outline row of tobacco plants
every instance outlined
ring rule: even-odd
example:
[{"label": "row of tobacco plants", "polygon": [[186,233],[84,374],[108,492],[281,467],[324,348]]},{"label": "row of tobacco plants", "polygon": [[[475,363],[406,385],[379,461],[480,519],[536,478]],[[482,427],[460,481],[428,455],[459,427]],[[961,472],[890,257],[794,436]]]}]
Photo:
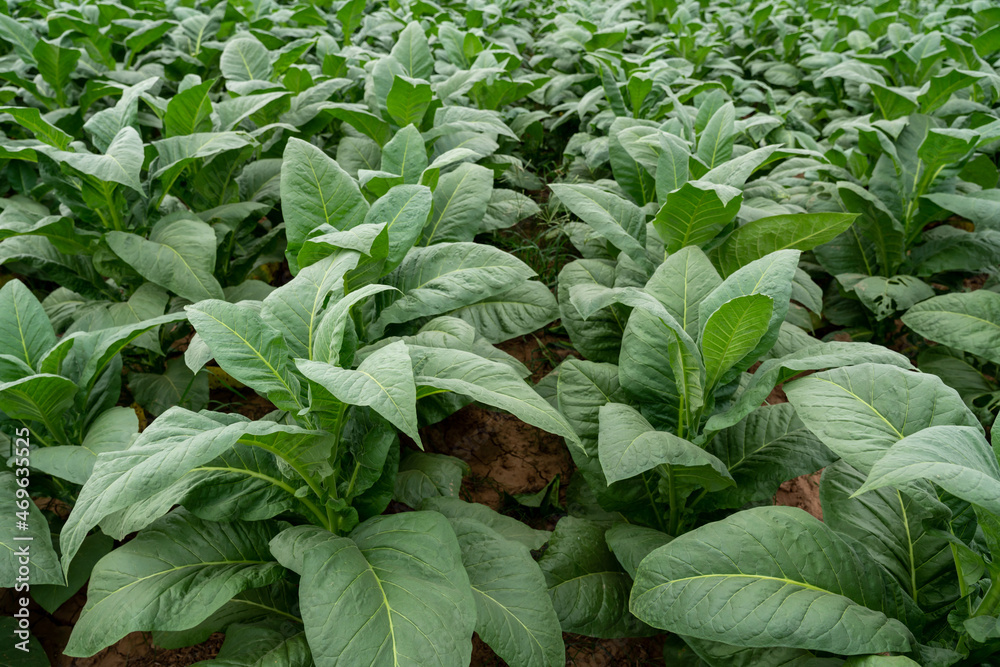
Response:
[{"label": "row of tobacco plants", "polygon": [[[832,0],[384,2],[0,1],[0,399],[6,466],[0,473],[0,584],[17,585],[19,538],[31,537],[30,595],[51,613],[86,585],[86,604],[64,654],[90,657],[135,631],[151,632],[159,647],[185,647],[225,632],[215,665],[467,665],[474,632],[511,666],[564,665],[564,631],[603,639],[663,635],[667,665],[981,665],[1000,652],[1000,464],[988,436],[997,411],[1000,358],[1000,8],[991,2]],[[562,518],[547,532],[457,496],[466,463],[421,448],[421,430],[476,402],[562,437],[577,466]],[[495,345],[557,325],[577,352],[534,385],[527,366]],[[822,519],[771,502],[781,482],[821,470]],[[250,420],[217,398],[255,394],[264,416]],[[512,255],[498,232],[519,225],[536,236]]]}]

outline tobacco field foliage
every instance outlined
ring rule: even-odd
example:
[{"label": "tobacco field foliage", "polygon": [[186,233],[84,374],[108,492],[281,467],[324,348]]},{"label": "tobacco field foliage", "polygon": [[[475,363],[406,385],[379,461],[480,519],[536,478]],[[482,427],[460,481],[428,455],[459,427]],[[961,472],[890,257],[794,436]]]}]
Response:
[{"label": "tobacco field foliage", "polygon": [[[14,588],[18,567],[13,516],[22,511],[31,524],[31,599],[50,614],[83,589],[87,599],[64,654],[89,657],[139,630],[165,649],[196,645],[224,632],[218,656],[199,666],[469,665],[474,633],[507,665],[566,665],[566,633],[601,639],[660,637],[666,665],[935,667],[996,664],[1000,646],[1000,463],[990,432],[1000,406],[1000,8],[991,2],[772,0],[345,1],[239,0],[0,0],[0,443],[6,465],[0,472],[0,584]],[[420,431],[475,403],[562,438],[576,469],[563,495],[554,479],[519,517],[467,500],[463,459],[424,450]],[[568,349],[540,372],[498,346],[543,329]],[[821,517],[772,501],[783,482],[818,472]],[[22,460],[30,460],[32,504],[15,502]],[[30,430],[31,456],[15,455],[17,435]]]}]

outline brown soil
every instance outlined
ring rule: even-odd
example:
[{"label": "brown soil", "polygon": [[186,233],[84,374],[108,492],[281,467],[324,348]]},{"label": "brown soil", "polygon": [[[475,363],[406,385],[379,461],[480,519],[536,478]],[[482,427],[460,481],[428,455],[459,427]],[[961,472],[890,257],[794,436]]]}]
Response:
[{"label": "brown soil", "polygon": [[822,470],[818,472],[796,478],[783,483],[776,494],[774,500],[775,505],[801,508],[822,521],[823,515],[819,494],[819,483]]},{"label": "brown soil", "polygon": [[512,416],[475,406],[468,406],[441,422],[423,430],[421,434],[426,450],[458,457],[469,464],[472,473],[463,481],[463,497],[472,502],[478,502],[500,510],[505,494],[531,493],[539,491],[558,474],[565,481],[573,468],[570,455],[560,436],[551,435],[524,423]]}]

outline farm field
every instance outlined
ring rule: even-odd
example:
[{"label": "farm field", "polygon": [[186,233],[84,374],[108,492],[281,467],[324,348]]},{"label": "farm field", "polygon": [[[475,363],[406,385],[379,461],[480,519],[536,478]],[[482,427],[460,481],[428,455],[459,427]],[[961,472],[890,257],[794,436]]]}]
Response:
[{"label": "farm field", "polygon": [[1000,450],[990,438],[1000,402],[1000,5],[991,0],[690,0],[412,0],[219,0],[0,0],[0,657],[0,667],[519,667],[659,665],[689,667],[1000,667]]}]

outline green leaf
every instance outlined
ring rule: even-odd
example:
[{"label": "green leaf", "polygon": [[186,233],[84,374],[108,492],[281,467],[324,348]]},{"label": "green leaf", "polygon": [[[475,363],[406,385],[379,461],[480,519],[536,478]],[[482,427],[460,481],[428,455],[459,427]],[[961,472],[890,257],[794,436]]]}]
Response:
[{"label": "green leaf", "polygon": [[165,218],[155,225],[148,239],[128,232],[113,231],[106,234],[105,239],[113,251],[146,279],[193,302],[209,299],[220,299],[224,297],[221,287],[214,276],[216,257],[216,236],[214,230],[207,224],[198,220]]},{"label": "green leaf", "polygon": [[271,77],[272,69],[268,50],[260,41],[252,37],[240,37],[228,41],[224,49],[219,64],[223,75],[229,82],[241,82],[257,80],[267,81]]},{"label": "green leaf", "polygon": [[301,611],[316,667],[330,667],[337,664],[458,666],[468,664],[471,656],[471,639],[476,617],[476,606],[454,532],[442,515],[430,512],[416,512],[373,518],[355,529],[348,538],[334,538],[306,551],[300,589]]},{"label": "green leaf", "polygon": [[434,60],[423,29],[418,22],[414,21],[408,24],[400,33],[390,53],[410,77],[415,78],[429,80],[434,70]]},{"label": "green leaf", "polygon": [[746,510],[686,533],[650,554],[639,566],[630,606],[634,613],[656,627],[684,635],[746,647],[782,646],[847,654],[911,651],[916,641],[904,623],[896,619],[900,612],[887,582],[876,564],[854,551],[839,535],[805,512],[796,508],[763,507]]},{"label": "green leaf", "polygon": [[772,252],[785,249],[809,250],[832,240],[851,226],[857,215],[849,213],[801,213],[759,218],[737,228],[715,252],[714,256],[723,275],[729,275],[739,268]]},{"label": "green leaf", "polygon": [[[13,589],[17,584],[40,585],[44,584],[65,585],[65,580],[59,564],[59,560],[52,546],[51,535],[46,519],[27,493],[21,500],[17,496],[18,490],[27,490],[18,484],[18,478],[12,471],[4,470],[0,472],[0,490],[3,494],[0,503],[8,518],[0,532],[0,584],[6,589]],[[27,552],[27,577],[18,571]],[[17,528],[23,514],[26,529]],[[20,502],[25,508],[18,507]]]},{"label": "green leaf", "polygon": [[598,235],[627,255],[641,267],[652,273],[653,266],[645,250],[645,217],[636,205],[622,198],[589,185],[552,184],[550,188],[563,204],[582,220],[593,228]]},{"label": "green leaf", "polygon": [[758,345],[761,339],[767,332],[774,304],[774,300],[764,294],[753,294],[734,298],[724,303],[709,317],[701,334],[700,345],[705,367],[705,385],[708,390],[715,387],[723,375]]},{"label": "green leaf", "polygon": [[374,323],[369,328],[369,336],[379,337],[389,324],[406,322],[417,318],[442,314],[500,293],[517,283],[533,277],[535,272],[525,264],[511,255],[493,247],[475,243],[444,243],[411,249],[396,270],[387,277],[385,283],[399,290],[399,295],[382,309]]},{"label": "green leaf", "polygon": [[865,474],[900,439],[932,426],[948,424],[953,425],[978,426],[978,421],[955,391],[945,385],[937,376],[906,371],[896,367],[879,364],[861,364],[814,374],[784,385],[786,394],[804,423],[825,445],[855,468]]},{"label": "green leaf", "polygon": [[299,380],[289,367],[289,350],[281,333],[265,323],[259,314],[247,307],[216,300],[206,300],[185,308],[189,319],[202,339],[206,343],[219,366],[237,380],[264,394],[279,408],[297,412],[302,409]]},{"label": "green leaf", "polygon": [[706,446],[706,451],[721,460],[736,483],[735,487],[723,489],[705,496],[702,502],[704,508],[739,508],[753,502],[767,501],[773,497],[781,483],[799,476],[812,473],[832,463],[836,458],[805,426],[788,403],[760,406],[736,424],[717,433]]},{"label": "green leaf", "polygon": [[324,363],[297,359],[297,367],[307,378],[319,384],[345,404],[370,406],[420,445],[420,438],[417,431],[416,392],[411,361],[405,343],[398,341],[379,349],[365,358],[355,371]]},{"label": "green leaf", "polygon": [[[87,533],[100,522],[105,532],[120,539],[129,533],[143,528],[181,502],[202,483],[216,490],[220,471],[217,465],[199,478],[200,468],[226,454],[239,444],[247,447],[238,454],[245,455],[252,449],[259,449],[281,457],[301,475],[308,475],[311,469],[320,468],[329,451],[316,437],[321,433],[265,421],[249,422],[214,413],[195,413],[179,408],[171,408],[152,423],[128,448],[99,455],[93,471],[80,493],[75,510],[63,529],[60,540],[64,569],[68,566]],[[266,481],[291,498],[296,491],[279,476]],[[228,509],[230,518],[236,511]]]},{"label": "green leaf", "polygon": [[468,321],[487,341],[496,344],[537,331],[559,317],[558,306],[556,299],[545,285],[537,281],[525,281],[514,285],[507,291],[451,311],[448,315]]},{"label": "green leaf", "polygon": [[211,116],[213,107],[210,96],[210,92],[218,79],[212,79],[190,87],[173,96],[168,103],[166,113],[163,119],[165,133],[167,137],[189,135],[197,133],[210,132],[212,128]]},{"label": "green leaf", "polygon": [[358,264],[359,256],[354,252],[336,252],[331,255],[302,269],[292,280],[271,292],[263,301],[261,319],[282,334],[291,356],[306,359],[313,359],[316,336],[324,307],[329,296],[336,303],[344,294],[344,277]]},{"label": "green leaf", "polygon": [[422,235],[421,244],[427,246],[443,242],[462,241],[472,241],[475,235],[480,232],[493,188],[493,173],[483,166],[464,162],[453,171],[441,177],[434,190],[433,199],[433,212]]},{"label": "green leaf", "polygon": [[417,184],[423,172],[428,166],[427,150],[419,130],[412,124],[408,124],[396,133],[382,148],[381,165],[382,170],[391,173],[401,175],[405,184]]},{"label": "green leaf", "polygon": [[1000,514],[1000,467],[995,453],[978,426],[936,425],[911,434],[895,443],[883,457],[873,465],[868,478],[855,495],[889,486],[899,487],[915,480],[928,480],[957,497],[985,509],[994,514]]},{"label": "green leaf", "polygon": [[298,251],[309,232],[323,224],[327,224],[339,230],[345,230],[364,222],[369,206],[352,178],[331,158],[318,148],[304,141],[292,137],[286,146],[281,174],[281,198],[288,239],[288,251],[294,255]]},{"label": "green leaf", "polygon": [[120,451],[127,448],[139,431],[138,419],[134,409],[126,407],[114,407],[97,416],[88,429],[80,445],[59,446],[40,448],[32,453],[31,463],[33,468],[69,481],[75,484],[83,485],[89,477],[100,453],[105,452]]},{"label": "green leaf", "polygon": [[770,297],[773,302],[768,328],[755,347],[724,375],[721,382],[725,383],[747,368],[771,348],[777,339],[781,324],[785,319],[799,256],[799,250],[781,250],[749,263],[732,274],[702,301],[699,308],[699,326],[704,333],[708,321],[723,304],[737,297],[760,294]]},{"label": "green leaf", "polygon": [[193,373],[184,363],[183,359],[178,357],[167,361],[164,373],[134,373],[129,375],[128,384],[135,400],[145,411],[154,416],[162,414],[171,407],[179,406],[192,410],[204,409],[209,401],[209,380],[207,372]]},{"label": "green leaf", "polygon": [[658,466],[664,466],[671,480],[686,489],[701,487],[714,491],[734,484],[723,463],[704,450],[670,432],[658,431],[636,410],[626,405],[615,403],[608,403],[600,408],[599,456],[608,484],[637,476]]},{"label": "green leaf", "polygon": [[469,473],[469,466],[460,459],[447,455],[424,452],[409,451],[400,462],[393,495],[395,499],[413,508],[420,508],[428,500],[440,497],[449,498],[457,498],[463,477]]},{"label": "green leaf", "polygon": [[62,432],[62,423],[65,413],[73,403],[78,387],[72,380],[61,376],[49,374],[38,374],[18,380],[0,384],[0,407],[9,418],[29,421],[34,420],[43,422],[59,436]]},{"label": "green leaf", "polygon": [[892,574],[899,583],[924,610],[931,611],[953,602],[960,596],[950,541],[934,533],[934,528],[945,528],[942,516],[948,510],[941,504],[936,517],[928,509],[928,498],[937,499],[933,489],[916,487],[918,493],[909,495],[916,485],[908,484],[906,494],[894,489],[884,488],[858,495],[854,495],[866,480],[863,475],[843,461],[838,461],[824,470],[820,491],[824,522],[833,529],[862,545],[872,557]]},{"label": "green leaf", "polygon": [[420,509],[431,510],[441,513],[450,520],[469,520],[487,526],[507,540],[523,544],[526,548],[534,550],[541,549],[551,535],[550,531],[536,530],[513,518],[499,513],[482,504],[466,502],[456,497],[442,495],[426,498],[422,503]]},{"label": "green leaf", "polygon": [[698,311],[700,302],[710,293],[722,283],[722,279],[706,255],[697,246],[686,246],[668,256],[645,285],[646,292],[657,298],[692,338],[696,338],[699,334]]},{"label": "green leaf", "polygon": [[934,290],[929,285],[917,278],[906,275],[897,275],[890,278],[879,276],[871,276],[863,279],[854,284],[853,289],[863,304],[875,314],[876,318],[880,320],[888,318],[897,312],[905,310],[917,304],[934,296]]},{"label": "green leaf", "polygon": [[144,159],[143,145],[140,136],[133,127],[125,127],[117,134],[103,155],[83,152],[70,152],[49,148],[37,148],[53,159],[102,182],[121,184],[143,195],[143,187],[140,179],[140,175]]},{"label": "green leaf", "polygon": [[30,29],[12,17],[6,14],[0,14],[0,37],[11,44],[15,52],[22,61],[29,64],[36,64],[33,52],[38,39]]},{"label": "green leaf", "polygon": [[539,563],[563,631],[604,638],[638,636],[651,631],[628,611],[628,598],[632,582],[604,541],[605,528],[598,524],[572,517],[566,517],[559,520],[548,547]]},{"label": "green leaf", "polygon": [[0,354],[10,355],[24,361],[32,368],[36,368],[43,355],[56,344],[56,336],[45,310],[37,299],[19,279],[13,279],[4,284],[0,291]]},{"label": "green leaf", "polygon": [[41,141],[60,150],[65,150],[72,141],[72,137],[61,129],[42,118],[39,110],[32,107],[1,106],[0,113],[10,115],[17,123],[29,130]]},{"label": "green leaf", "polygon": [[264,622],[256,624],[235,623],[226,627],[225,640],[215,659],[194,663],[194,667],[256,667],[267,665],[274,667],[310,667],[314,664],[304,631],[295,626],[295,630],[284,627],[277,629],[273,623]]},{"label": "green leaf", "polygon": [[266,545],[275,532],[271,525],[261,522],[206,522],[178,509],[159,520],[132,540],[99,561],[93,572],[88,588],[87,603],[65,649],[67,655],[81,657],[91,655],[134,631],[186,629],[202,621],[240,592],[274,583],[282,578],[284,570],[270,555]]},{"label": "green leaf", "polygon": [[670,542],[673,538],[665,533],[649,528],[627,523],[617,523],[607,530],[605,534],[605,539],[609,547],[621,564],[633,579],[640,563],[649,553]]},{"label": "green leaf", "polygon": [[1000,363],[1000,294],[987,290],[977,290],[972,292],[947,294],[927,299],[910,308],[902,317],[904,324],[929,340],[975,354],[995,363]]},{"label": "green leaf", "polygon": [[706,244],[718,235],[736,216],[742,204],[742,194],[737,188],[700,181],[687,181],[678,189],[668,194],[664,203],[653,220],[653,224],[668,253],[674,254],[686,246]]},{"label": "green leaf", "polygon": [[82,54],[80,50],[73,48],[65,48],[55,43],[44,40],[37,40],[32,49],[32,55],[41,76],[55,91],[57,100],[65,100],[64,90],[68,84]]},{"label": "green leaf", "polygon": [[579,438],[564,417],[522,380],[520,374],[507,364],[491,360],[463,350],[426,347],[417,345],[409,345],[415,379],[418,386],[427,386],[454,392],[511,413],[523,421],[549,432],[565,437],[574,444],[579,445]]},{"label": "green leaf", "polygon": [[711,117],[699,137],[696,154],[699,160],[706,166],[711,169],[728,160],[732,156],[735,133],[735,110],[732,102],[726,102]]},{"label": "green leaf", "polygon": [[390,116],[399,126],[420,125],[432,99],[432,93],[430,84],[424,81],[396,75],[387,98],[387,109]]},{"label": "green leaf", "polygon": [[531,666],[560,666],[565,664],[565,651],[558,618],[547,592],[545,579],[526,546],[509,540],[488,526],[472,519],[450,519],[461,549],[463,564],[468,574],[477,608],[476,633],[508,664]]}]

